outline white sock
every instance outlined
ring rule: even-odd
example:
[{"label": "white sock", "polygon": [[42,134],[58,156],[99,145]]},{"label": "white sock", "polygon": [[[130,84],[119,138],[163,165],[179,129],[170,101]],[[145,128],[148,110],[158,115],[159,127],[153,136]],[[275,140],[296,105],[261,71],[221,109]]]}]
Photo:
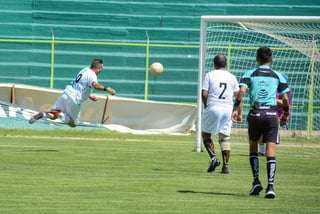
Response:
[{"label": "white sock", "polygon": [[48,112],[43,112],[43,117],[46,118],[51,118],[53,116]]},{"label": "white sock", "polygon": [[265,144],[259,144],[260,149],[260,153],[265,153]]},{"label": "white sock", "polygon": [[63,112],[59,112],[61,113],[58,115],[59,120],[60,118],[62,122],[66,123],[67,121],[66,122],[67,118],[66,116]]}]

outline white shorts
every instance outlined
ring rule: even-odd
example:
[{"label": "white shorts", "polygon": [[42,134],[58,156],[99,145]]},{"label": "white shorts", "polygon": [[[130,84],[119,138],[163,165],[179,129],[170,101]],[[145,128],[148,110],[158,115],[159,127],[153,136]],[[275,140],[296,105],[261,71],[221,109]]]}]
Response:
[{"label": "white shorts", "polygon": [[61,111],[65,114],[65,118],[62,118],[63,122],[67,123],[70,119],[71,117],[75,124],[78,124],[79,122],[80,113],[81,105],[77,104],[69,97],[64,93],[63,94],[59,96],[55,103],[52,107],[52,109],[57,109]]},{"label": "white shorts", "polygon": [[232,123],[231,117],[232,113],[232,106],[226,105],[224,106],[214,106],[208,107],[204,110],[202,120],[202,132],[210,133],[214,135],[220,133],[221,133],[227,136],[230,136]]}]

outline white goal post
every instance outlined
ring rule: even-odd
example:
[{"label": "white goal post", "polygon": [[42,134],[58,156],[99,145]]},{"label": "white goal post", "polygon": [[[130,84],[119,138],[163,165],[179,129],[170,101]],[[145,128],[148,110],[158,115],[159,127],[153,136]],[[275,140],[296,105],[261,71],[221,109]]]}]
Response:
[{"label": "white goal post", "polygon": [[[195,149],[196,153],[202,151],[202,140],[201,133],[202,113],[203,107],[201,98],[202,82],[205,73],[213,69],[213,59],[216,54],[223,53],[227,58],[227,67],[229,71],[236,75],[238,80],[244,72],[256,66],[255,55],[258,48],[262,46],[269,46],[273,51],[274,59],[272,63],[272,68],[280,72],[285,72],[289,77],[288,83],[294,94],[292,108],[292,114],[289,126],[290,137],[310,137],[312,133],[320,131],[320,55],[319,51],[320,35],[320,16],[201,16],[198,82],[197,105],[196,142]],[[240,125],[233,123],[232,134],[244,133],[247,142],[247,134],[246,113],[249,109],[249,106],[244,106],[243,115],[244,122]],[[244,103],[248,103],[248,95],[244,99]]]}]

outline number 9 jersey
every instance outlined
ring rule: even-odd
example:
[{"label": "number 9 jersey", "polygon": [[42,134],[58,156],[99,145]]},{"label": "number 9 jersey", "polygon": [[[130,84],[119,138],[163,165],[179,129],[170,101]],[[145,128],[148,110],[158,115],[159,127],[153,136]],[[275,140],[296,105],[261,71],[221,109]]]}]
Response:
[{"label": "number 9 jersey", "polygon": [[86,67],[79,72],[74,80],[68,85],[66,87],[64,91],[75,103],[79,105],[86,101],[89,97],[93,90],[92,82],[97,82],[98,84],[97,75],[88,67]]}]

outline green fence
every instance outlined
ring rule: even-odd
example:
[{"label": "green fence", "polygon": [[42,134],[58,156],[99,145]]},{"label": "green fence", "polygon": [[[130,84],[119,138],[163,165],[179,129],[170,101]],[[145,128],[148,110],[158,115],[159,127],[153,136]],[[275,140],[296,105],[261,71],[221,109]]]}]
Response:
[{"label": "green fence", "polygon": [[[109,85],[115,88],[120,96],[144,99],[181,102],[196,102],[197,81],[198,45],[181,45],[142,43],[110,42],[77,41],[55,40],[36,40],[0,39],[0,47],[5,58],[5,62],[8,66],[1,75],[1,82],[10,82],[42,86],[61,89],[72,80],[78,71],[84,66],[88,66],[92,59],[96,57],[103,58],[105,62],[105,67],[103,72],[98,76],[101,83]],[[165,69],[163,74],[156,77],[150,74],[148,65],[155,61],[159,61],[164,65]]]},{"label": "green fence", "polygon": [[[117,91],[119,96],[134,98],[164,101],[197,103],[197,91],[200,19],[200,15],[277,15],[282,16],[319,15],[320,3],[312,0],[299,1],[285,0],[281,2],[275,0],[271,0],[266,4],[251,0],[241,1],[211,1],[205,0],[193,1],[171,0],[173,1],[160,0],[156,2],[149,0],[130,1],[88,0],[79,1],[61,0],[57,1],[45,0],[14,0],[8,1],[0,0],[2,17],[0,21],[0,83],[16,83],[63,89],[74,77],[78,71],[89,64],[94,57],[104,58],[105,64],[105,69],[99,76],[100,83],[114,87]],[[148,66],[155,61],[160,61],[164,66],[165,70],[162,75],[155,77],[148,73]],[[313,106],[319,106],[317,100]],[[300,106],[295,108],[306,108]]]}]

